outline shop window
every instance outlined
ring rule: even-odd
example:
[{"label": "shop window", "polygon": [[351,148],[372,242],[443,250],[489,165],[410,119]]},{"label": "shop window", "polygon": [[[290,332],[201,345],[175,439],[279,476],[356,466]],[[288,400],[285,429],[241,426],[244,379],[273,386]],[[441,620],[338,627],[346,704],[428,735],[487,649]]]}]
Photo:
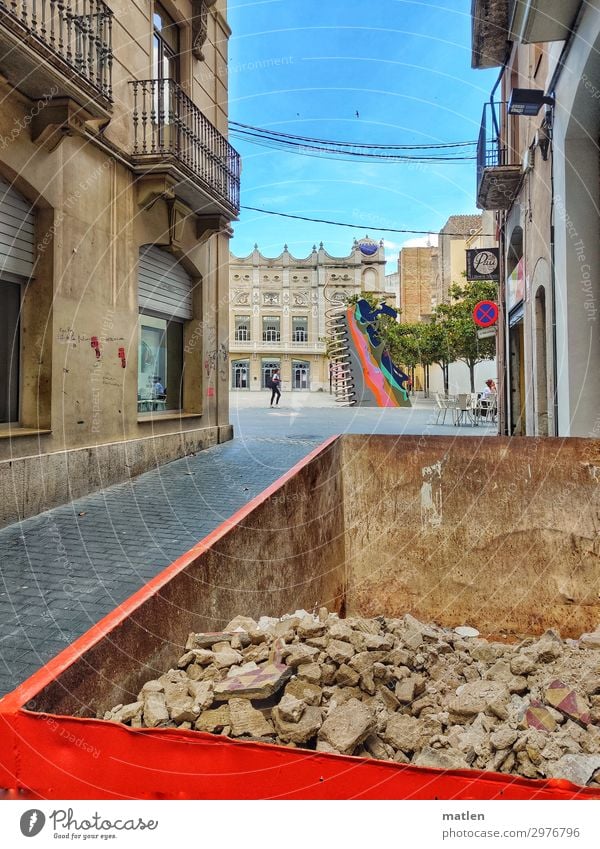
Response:
[{"label": "shop window", "polygon": [[183,408],[182,388],[183,366],[183,323],[177,320],[140,314],[139,319],[138,401],[138,411],[142,413],[153,411],[179,410]]},{"label": "shop window", "polygon": [[19,320],[21,296],[21,289],[20,284],[0,280],[0,423],[19,422],[19,370],[20,348],[20,333]]}]

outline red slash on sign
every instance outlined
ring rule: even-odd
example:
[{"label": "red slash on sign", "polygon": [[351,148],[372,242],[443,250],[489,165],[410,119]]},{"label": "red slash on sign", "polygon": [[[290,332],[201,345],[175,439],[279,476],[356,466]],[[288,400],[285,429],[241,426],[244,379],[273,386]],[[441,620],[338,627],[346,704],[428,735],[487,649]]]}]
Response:
[{"label": "red slash on sign", "polygon": [[485,300],[477,303],[473,311],[473,318],[476,324],[481,327],[489,327],[495,324],[498,318],[498,308],[497,304],[491,301]]}]

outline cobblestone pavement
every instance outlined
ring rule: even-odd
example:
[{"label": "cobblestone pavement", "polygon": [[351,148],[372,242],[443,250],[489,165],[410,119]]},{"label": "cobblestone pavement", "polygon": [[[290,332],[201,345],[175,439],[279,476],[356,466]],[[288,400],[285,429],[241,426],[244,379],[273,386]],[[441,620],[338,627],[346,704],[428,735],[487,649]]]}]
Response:
[{"label": "cobblestone pavement", "polygon": [[358,410],[339,407],[328,397],[283,395],[279,409],[268,409],[266,396],[259,392],[256,399],[232,394],[231,417],[237,437],[232,441],[166,465],[126,483],[120,484],[0,530],[0,697],[13,688],[286,471],[332,433],[418,433],[492,436],[493,428],[453,428],[450,424],[435,426],[433,406],[423,401],[411,410]]}]

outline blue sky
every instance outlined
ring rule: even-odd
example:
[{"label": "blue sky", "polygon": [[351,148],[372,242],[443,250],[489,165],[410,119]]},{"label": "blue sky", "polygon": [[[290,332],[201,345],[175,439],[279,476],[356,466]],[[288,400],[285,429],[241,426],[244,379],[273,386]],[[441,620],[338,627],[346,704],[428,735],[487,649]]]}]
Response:
[{"label": "blue sky", "polygon": [[[497,71],[473,71],[470,66],[470,0],[376,0],[370,6],[356,0],[229,0],[228,19],[233,31],[229,55],[230,120],[285,132],[327,139],[383,144],[442,143],[477,139],[482,105],[497,77]],[[413,237],[382,232],[381,227],[439,231],[450,214],[475,213],[475,162],[425,165],[345,162],[266,149],[232,138],[243,158],[242,201],[244,205],[355,224],[348,228],[282,219],[242,210],[230,248],[238,256],[248,255],[256,241],[264,255],[277,256],[286,242],[294,256],[304,256],[321,240],[332,255],[347,255],[355,237],[385,238],[389,260],[395,259],[399,248]]]}]

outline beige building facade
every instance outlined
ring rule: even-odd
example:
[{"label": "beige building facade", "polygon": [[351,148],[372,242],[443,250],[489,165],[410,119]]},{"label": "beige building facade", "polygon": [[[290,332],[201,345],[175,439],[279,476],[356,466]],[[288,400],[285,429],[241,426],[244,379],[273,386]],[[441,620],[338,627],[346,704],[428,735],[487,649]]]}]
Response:
[{"label": "beige building facade", "polygon": [[227,42],[226,0],[86,0],[75,17],[69,4],[20,0],[0,6],[0,281],[2,336],[0,347],[0,523],[10,522],[135,475],[159,464],[230,438],[227,370],[229,225],[239,210],[239,157],[227,141]]},{"label": "beige building facade", "polygon": [[384,244],[366,237],[354,242],[351,253],[344,257],[334,257],[327,252],[322,243],[305,258],[295,258],[286,248],[277,258],[262,256],[257,245],[249,256],[241,258],[230,256],[229,380],[232,391],[264,391],[274,370],[280,370],[283,391],[329,391],[329,362],[326,345],[328,312],[340,308],[350,297],[365,291],[379,298],[387,297],[391,305],[397,304],[397,289],[386,281]]},{"label": "beige building facade", "polygon": [[600,134],[600,9],[599,1],[553,0],[542,9],[539,4],[499,0],[473,2],[473,67],[500,69],[500,81],[484,109],[478,152],[477,191],[479,208],[493,212],[500,232],[502,269],[501,282],[501,425],[504,432],[517,435],[598,437],[600,433],[600,336],[598,332],[600,284],[596,270],[600,261],[599,214],[600,159],[597,151]]}]

